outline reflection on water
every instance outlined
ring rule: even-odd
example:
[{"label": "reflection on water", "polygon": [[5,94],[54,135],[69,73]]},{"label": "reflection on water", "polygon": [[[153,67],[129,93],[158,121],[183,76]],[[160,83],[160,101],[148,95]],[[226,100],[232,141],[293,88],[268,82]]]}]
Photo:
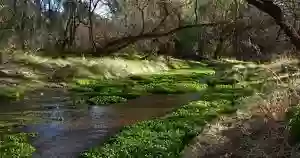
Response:
[{"label": "reflection on water", "polygon": [[27,123],[21,130],[25,132],[34,132],[39,135],[32,141],[37,150],[32,157],[43,157],[47,158],[52,157],[76,157],[81,152],[97,144],[102,143],[109,137],[115,134],[122,126],[132,124],[138,121],[146,120],[155,117],[161,116],[173,109],[195,99],[199,98],[199,94],[185,94],[181,95],[156,95],[140,97],[140,98],[123,103],[107,106],[94,106],[77,108],[66,106],[64,102],[58,101],[55,102],[54,99],[49,99],[52,103],[42,101],[36,102],[32,98],[31,103],[25,101],[22,105],[18,105],[17,109],[15,105],[5,105],[0,107],[0,120],[12,121],[16,121],[16,118],[32,120],[34,121],[31,123]]}]

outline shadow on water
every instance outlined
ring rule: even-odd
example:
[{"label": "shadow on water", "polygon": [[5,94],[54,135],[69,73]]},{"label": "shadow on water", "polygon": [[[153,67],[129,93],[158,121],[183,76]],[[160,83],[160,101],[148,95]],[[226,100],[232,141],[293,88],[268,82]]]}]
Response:
[{"label": "shadow on water", "polygon": [[191,101],[199,99],[199,94],[195,93],[189,94],[163,95],[153,95],[145,96],[123,103],[115,104],[108,106],[71,107],[62,98],[64,97],[63,93],[56,92],[50,97],[51,94],[42,95],[45,97],[31,96],[33,99],[26,100],[21,103],[2,105],[0,107],[0,120],[8,123],[11,122],[21,123],[25,119],[27,123],[17,130],[24,132],[33,132],[39,135],[31,141],[36,150],[32,157],[43,157],[47,158],[52,157],[77,157],[79,153],[97,144],[102,143],[108,138],[120,130],[123,126],[132,124],[141,121],[150,119],[156,117],[162,116],[174,109]]}]

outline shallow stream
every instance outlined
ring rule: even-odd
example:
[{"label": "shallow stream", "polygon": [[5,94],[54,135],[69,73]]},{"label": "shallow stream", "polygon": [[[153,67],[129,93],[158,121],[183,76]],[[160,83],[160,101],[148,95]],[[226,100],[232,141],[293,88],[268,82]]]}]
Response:
[{"label": "shallow stream", "polygon": [[195,93],[189,94],[163,95],[156,95],[144,96],[124,103],[102,106],[70,106],[67,93],[57,89],[39,91],[18,102],[12,103],[1,103],[0,110],[0,121],[10,124],[23,124],[16,129],[22,132],[32,132],[37,133],[37,137],[31,141],[36,150],[32,157],[36,158],[53,158],[57,157],[66,158],[76,158],[83,151],[91,147],[105,142],[105,140],[118,132],[123,126],[133,124],[139,121],[147,120],[164,115],[177,107],[181,106],[199,98],[199,94]]}]

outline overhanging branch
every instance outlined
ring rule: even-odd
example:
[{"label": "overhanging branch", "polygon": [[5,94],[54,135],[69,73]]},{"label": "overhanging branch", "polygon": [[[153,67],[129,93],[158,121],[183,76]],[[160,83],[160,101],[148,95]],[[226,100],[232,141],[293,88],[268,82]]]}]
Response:
[{"label": "overhanging branch", "polygon": [[113,47],[115,47],[119,45],[123,45],[123,43],[126,43],[127,45],[123,47],[123,48],[140,40],[155,38],[163,37],[168,36],[177,32],[187,29],[202,27],[211,27],[230,24],[233,22],[225,21],[221,21],[223,22],[209,23],[195,24],[182,26],[177,28],[175,28],[166,32],[150,32],[135,36],[130,36],[122,37],[118,39],[112,41],[108,43],[104,46],[96,49],[98,50],[96,51],[112,52],[114,51]]}]

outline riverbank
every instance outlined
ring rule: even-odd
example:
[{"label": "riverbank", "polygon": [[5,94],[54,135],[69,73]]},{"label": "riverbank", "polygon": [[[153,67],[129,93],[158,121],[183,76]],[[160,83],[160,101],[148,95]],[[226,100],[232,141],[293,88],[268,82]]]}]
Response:
[{"label": "riverbank", "polygon": [[[88,80],[92,79],[101,81],[105,80],[121,78],[133,74],[141,74],[146,73],[148,74],[167,71],[171,69],[188,68],[190,64],[184,60],[172,59],[168,63],[163,57],[154,57],[150,59],[141,60],[142,56],[131,57],[125,56],[120,57],[116,56],[99,58],[83,57],[54,58],[40,55],[33,52],[6,52],[7,59],[4,64],[1,65],[0,78],[0,98],[2,102],[7,102],[19,100],[21,101],[26,98],[37,97],[48,97],[43,93],[43,89],[68,89],[75,80],[81,83],[79,78],[85,78],[82,80]],[[11,126],[22,125],[31,120],[26,121],[27,119],[31,119],[31,116],[23,118],[23,114],[17,115],[20,112],[17,112],[13,122],[7,122],[7,120],[0,120],[0,127],[1,145],[0,149],[1,157],[9,157],[13,155],[16,157],[30,157],[34,149],[28,142],[27,138],[27,134],[21,133],[21,134],[9,132]]]},{"label": "riverbank", "polygon": [[135,74],[142,74],[144,73],[149,74],[167,71],[172,69],[189,68],[191,63],[187,61],[172,58],[168,61],[163,57],[159,56],[150,58],[145,58],[140,55],[133,56],[125,55],[121,56],[117,55],[108,57],[97,58],[93,57],[54,57],[44,56],[36,52],[23,52],[16,51],[12,52],[5,52],[6,58],[6,62],[0,66],[0,98],[3,100],[15,100],[24,98],[25,95],[31,91],[37,90],[41,88],[50,87],[48,88],[57,87],[67,87],[74,81],[72,80],[81,78],[88,79],[105,80],[115,78],[120,78]]},{"label": "riverbank", "polygon": [[[214,72],[211,68],[207,68],[204,64],[199,63],[193,69],[189,68],[171,71],[165,72],[161,74],[145,75],[131,75],[128,77],[110,80],[105,80],[101,79],[97,80],[93,79],[81,79],[75,80],[77,86],[72,87],[73,91],[76,96],[83,97],[84,103],[95,104],[99,105],[112,103],[110,99],[99,100],[95,102],[90,102],[95,99],[89,97],[104,97],[100,94],[105,94],[111,98],[123,97],[129,100],[143,95],[157,94],[186,93],[201,91],[206,85],[201,82],[206,82],[200,79],[210,75]],[[94,87],[93,91],[81,91],[86,89],[89,87]],[[128,82],[132,82],[131,86],[124,87]],[[120,100],[113,100],[115,104],[115,102],[120,102]],[[17,135],[11,135],[15,137],[20,137]],[[99,81],[97,82],[89,82],[91,81]],[[13,152],[11,151],[4,151],[7,152]],[[26,144],[30,147],[28,143]],[[97,90],[101,90],[100,92]],[[156,105],[158,108],[160,107]]]},{"label": "riverbank", "polygon": [[[124,86],[131,81],[143,81],[139,78],[144,78],[148,75],[148,80],[152,82],[152,78],[151,74],[156,77],[150,87],[140,84],[138,85],[145,88],[143,91],[134,91],[129,89],[119,92],[119,95],[126,96],[126,99],[132,99],[143,95],[167,93],[172,86],[174,93],[196,92],[199,89],[198,82],[193,80],[198,79],[197,74],[190,75],[195,69],[189,72],[191,66],[189,65],[195,62],[186,62],[181,60],[173,59],[171,61],[171,65],[163,60],[165,59],[145,60],[127,60],[119,58],[103,59],[82,59],[69,57],[71,59],[54,59],[47,57],[38,56],[31,54],[12,54],[14,55],[8,64],[1,70],[5,72],[5,77],[2,77],[4,83],[3,84],[2,94],[3,100],[19,100],[21,101],[31,95],[43,97],[47,94],[42,91],[38,95],[40,89],[44,89],[50,87],[66,89],[70,88],[75,91],[76,96],[81,96],[82,93],[78,93],[78,88],[73,85],[81,86],[90,81],[97,81],[100,83],[106,83],[107,93],[110,94],[112,99],[91,99],[85,102],[90,104],[92,103],[100,105],[99,103],[104,103],[106,104],[119,102],[122,100],[117,100],[111,102],[115,97],[117,92],[119,91],[117,82],[122,82]],[[0,131],[5,133],[0,136],[5,136],[1,141],[1,154],[5,156],[9,155],[16,150],[13,146],[17,147],[21,144],[22,145],[16,153],[18,157],[31,155],[33,147],[28,142],[26,138],[27,134],[16,134],[5,131]],[[66,65],[74,65],[78,64],[78,67],[74,66],[77,71],[86,73],[87,72],[79,69],[85,66],[94,62],[94,66],[98,66],[106,72],[102,74],[98,72],[89,76],[84,74],[73,73],[69,79],[68,76],[60,78],[58,75],[63,75],[74,69],[66,69],[63,71],[59,71]],[[1,121],[1,128],[6,129],[10,126],[18,125],[18,119],[21,118],[22,124],[27,124],[23,120],[22,116],[17,116],[18,118],[13,122]],[[181,80],[185,82],[178,86],[173,85],[176,79],[167,78],[167,74],[170,76],[176,74]],[[49,80],[53,75],[53,71],[60,80],[55,81]],[[177,72],[173,71],[171,73],[170,69],[179,69],[183,69]],[[170,70],[164,75],[158,74],[158,72],[164,72]],[[27,71],[16,71],[19,69],[24,70],[25,67]],[[100,94],[96,91],[98,98],[101,98]],[[159,87],[158,82],[163,82],[166,79]],[[11,138],[19,141],[11,141],[10,138]],[[190,88],[184,86],[188,83]],[[80,66],[77,62],[84,63]],[[17,77],[12,74],[19,74]],[[172,80],[172,84],[167,82]],[[14,81],[14,83],[7,82],[9,81]],[[123,62],[123,65],[117,65],[121,63]],[[135,87],[134,89],[139,89],[139,87]],[[27,76],[24,74],[32,74]],[[62,83],[66,83],[63,85],[59,85]],[[141,92],[136,96],[137,92]],[[91,96],[86,94],[83,96]],[[185,77],[185,72],[188,75]],[[100,64],[96,65],[98,61]],[[106,75],[108,74],[115,74],[113,75]],[[114,87],[116,91],[113,91]],[[206,69],[211,72],[213,71]],[[168,83],[168,85],[163,85]]]},{"label": "riverbank", "polygon": [[[198,69],[198,73],[202,75],[193,78],[197,69],[190,71],[190,73],[185,73],[191,81],[197,81],[198,87],[197,92],[201,95],[200,100],[192,102],[175,110],[171,113],[163,117],[152,120],[142,122],[122,128],[121,132],[104,144],[93,148],[88,151],[83,153],[81,157],[89,158],[100,157],[152,157],[180,157],[183,149],[191,140],[202,131],[205,124],[220,116],[233,113],[242,106],[239,101],[245,97],[253,95],[259,88],[263,88],[257,82],[262,76],[253,74],[262,73],[260,68],[256,65],[245,63],[240,64],[236,63],[220,62],[206,65],[206,71],[203,67]],[[236,76],[238,84],[224,85],[222,81],[231,80],[229,79]],[[165,82],[175,84],[186,80],[181,80],[173,74],[172,81],[168,80]],[[211,85],[207,85],[207,80],[216,80],[216,87],[211,87]],[[170,90],[162,92],[166,93],[179,92]],[[208,73],[208,69],[216,71],[215,73]],[[166,80],[162,76],[162,81]],[[246,74],[245,71],[251,72]]]},{"label": "riverbank", "polygon": [[197,67],[185,69],[174,70],[170,70],[166,72],[147,75],[139,74],[141,75],[131,75],[127,77],[117,79],[103,80],[77,79],[72,87],[70,92],[73,92],[75,100],[75,104],[81,103],[85,104],[96,105],[101,105],[117,103],[122,102],[142,96],[154,94],[181,94],[201,91],[205,85],[203,83],[204,79],[213,74],[214,72],[211,68],[197,66]]},{"label": "riverbank", "polygon": [[268,88],[270,89],[269,93],[258,93],[243,101],[244,108],[239,109],[237,113],[219,118],[205,126],[203,131],[186,146],[182,153],[182,158],[192,158],[201,157],[205,158],[236,157],[261,157],[265,158],[270,157],[300,157],[299,144],[299,126],[300,122],[299,111],[299,90],[298,85],[300,81],[291,83],[293,79],[290,79],[289,86],[281,83]]},{"label": "riverbank", "polygon": [[[120,132],[105,143],[91,149],[82,153],[81,157],[166,157],[180,157],[184,148],[195,136],[201,133],[206,124],[215,119],[221,116],[235,113],[243,104],[241,100],[258,92],[265,93],[269,90],[265,85],[272,86],[274,80],[269,80],[271,72],[267,72],[264,66],[258,65],[251,63],[231,61],[221,61],[217,62],[189,62],[188,66],[177,70],[159,71],[154,73],[128,74],[121,77],[107,78],[108,79],[87,77],[81,79],[77,76],[74,80],[66,82],[71,84],[67,84],[74,98],[73,105],[85,104],[103,106],[115,103],[126,102],[132,99],[153,94],[174,94],[197,93],[202,97],[198,101],[194,101],[176,109],[169,113],[165,116],[131,125],[124,127]],[[281,71],[281,66],[277,66],[276,71]],[[159,104],[154,106],[159,109]],[[139,107],[139,105],[134,106]]]}]

